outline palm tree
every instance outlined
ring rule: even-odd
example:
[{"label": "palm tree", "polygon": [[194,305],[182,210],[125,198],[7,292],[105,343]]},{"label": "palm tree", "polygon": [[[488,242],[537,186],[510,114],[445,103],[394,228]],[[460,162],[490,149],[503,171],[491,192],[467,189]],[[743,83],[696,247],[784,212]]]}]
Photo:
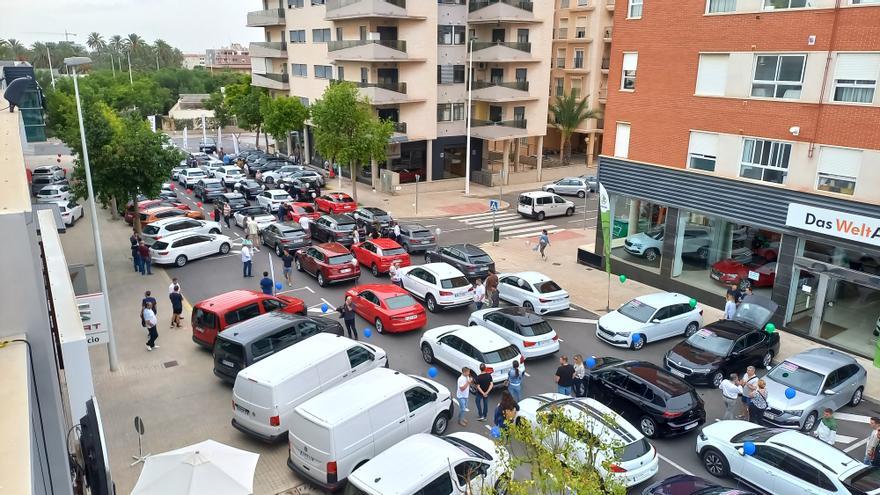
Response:
[{"label": "palm tree", "polygon": [[561,96],[557,96],[555,101],[550,106],[550,111],[553,115],[551,122],[559,131],[561,136],[562,152],[562,159],[564,166],[569,163],[571,152],[571,144],[570,139],[575,130],[579,128],[584,121],[590,118],[598,118],[601,113],[587,106],[587,98],[579,98],[574,94],[570,93],[567,95]]},{"label": "palm tree", "polygon": [[5,43],[12,55],[16,60],[24,60],[28,50],[19,40],[12,38],[8,38]]},{"label": "palm tree", "polygon": [[124,42],[126,46],[132,53],[137,54],[144,48],[146,43],[142,37],[135,33],[131,33],[125,38]]},{"label": "palm tree", "polygon": [[42,42],[34,42],[31,48],[32,54],[30,61],[35,68],[43,64],[51,70],[51,65],[49,59],[49,48],[47,44]]},{"label": "palm tree", "polygon": [[169,65],[170,59],[173,53],[172,47],[165,41],[161,39],[156,39],[153,45],[153,51],[156,58],[157,66],[157,70],[159,70],[160,61],[163,66]]},{"label": "palm tree", "polygon": [[97,32],[91,32],[87,38],[86,45],[93,51],[98,52],[102,50],[107,46],[101,34]]},{"label": "palm tree", "polygon": [[[121,61],[120,54],[124,46],[123,38],[119,35],[114,35],[109,38],[107,45],[110,51],[111,61],[111,65],[113,61],[113,55],[115,54],[120,67],[120,71],[122,71],[122,65]],[[114,78],[115,76],[115,69],[114,71]]]}]

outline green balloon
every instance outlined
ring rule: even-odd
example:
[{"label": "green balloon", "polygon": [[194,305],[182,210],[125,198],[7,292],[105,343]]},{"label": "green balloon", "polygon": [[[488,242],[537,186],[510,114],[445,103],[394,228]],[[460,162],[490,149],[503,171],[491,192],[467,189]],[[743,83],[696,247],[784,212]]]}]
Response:
[{"label": "green balloon", "polygon": [[689,301],[689,305],[691,309],[695,308],[697,304],[697,300],[693,298],[692,297]]},{"label": "green balloon", "polygon": [[627,279],[626,275],[622,274],[618,276],[621,283],[625,283]]},{"label": "green balloon", "polygon": [[776,329],[775,324],[771,323],[767,323],[767,324],[765,327],[766,332],[769,333],[774,333]]}]

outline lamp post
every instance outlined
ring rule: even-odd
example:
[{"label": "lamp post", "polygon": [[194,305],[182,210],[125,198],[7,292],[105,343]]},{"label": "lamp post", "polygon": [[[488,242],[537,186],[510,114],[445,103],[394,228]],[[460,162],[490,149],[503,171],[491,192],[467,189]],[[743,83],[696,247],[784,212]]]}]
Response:
[{"label": "lamp post", "polygon": [[471,127],[472,113],[471,109],[472,105],[472,90],[473,68],[473,44],[477,37],[471,37],[469,40],[469,50],[467,94],[466,123],[466,150],[465,191],[465,196],[469,196],[470,188],[471,160]]},{"label": "lamp post", "polygon": [[[131,51],[129,49],[127,52],[127,56],[129,73],[130,81],[130,85],[133,85],[133,77],[132,73],[130,55]],[[77,57],[72,57],[75,58]]]},{"label": "lamp post", "polygon": [[103,296],[102,298],[105,306],[106,322],[108,334],[108,352],[110,371],[116,371],[118,367],[116,345],[112,322],[108,292],[100,233],[93,188],[86,139],[85,135],[81,101],[78,89],[76,66],[91,64],[91,59],[87,57],[70,57],[64,59],[64,64],[72,70],[82,148],[82,155],[85,174],[92,227],[96,253],[100,287]]}]

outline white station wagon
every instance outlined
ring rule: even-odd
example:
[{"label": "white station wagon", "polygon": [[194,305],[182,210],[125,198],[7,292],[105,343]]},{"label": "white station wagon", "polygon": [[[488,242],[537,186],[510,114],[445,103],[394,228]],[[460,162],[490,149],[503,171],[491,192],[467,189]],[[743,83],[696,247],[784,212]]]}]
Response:
[{"label": "white station wagon", "polygon": [[423,358],[429,364],[438,362],[457,373],[465,366],[473,370],[475,375],[479,373],[479,365],[484,362],[496,385],[505,383],[514,360],[519,361],[521,372],[525,372],[524,358],[517,348],[488,329],[480,326],[444,325],[424,332],[419,344]]},{"label": "white station wagon", "polygon": [[647,343],[679,336],[689,337],[702,327],[702,309],[697,305],[691,307],[689,297],[679,293],[656,293],[634,298],[617,309],[599,318],[596,333],[597,337],[609,344],[620,347],[629,347],[636,350],[640,349]]},{"label": "white station wagon", "polygon": [[402,267],[399,271],[403,288],[419,299],[424,300],[429,311],[437,312],[445,308],[467,306],[473,302],[474,289],[464,274],[454,267],[446,263],[429,263],[417,266]]},{"label": "white station wagon", "polygon": [[154,242],[150,248],[151,257],[154,264],[173,264],[179,267],[185,266],[188,261],[217,254],[227,255],[231,248],[231,241],[228,236],[216,234],[201,234],[185,232],[179,234],[175,234]]},{"label": "white station wagon", "polygon": [[515,273],[503,274],[499,275],[499,298],[511,304],[523,307],[539,314],[546,314],[551,312],[564,311],[570,309],[570,299],[568,293],[547,276],[537,272],[530,271]]}]

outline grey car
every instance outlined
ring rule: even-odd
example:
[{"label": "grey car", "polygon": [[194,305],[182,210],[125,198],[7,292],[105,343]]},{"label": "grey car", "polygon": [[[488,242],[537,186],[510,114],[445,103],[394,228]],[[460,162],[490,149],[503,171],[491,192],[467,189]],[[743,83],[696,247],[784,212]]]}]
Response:
[{"label": "grey car", "polygon": [[599,183],[597,177],[594,175],[583,175],[579,177],[585,180],[589,184],[590,188],[590,192],[594,192],[598,191],[598,185]]},{"label": "grey car", "polygon": [[[769,371],[764,378],[766,382],[768,407],[764,413],[764,422],[775,426],[787,428],[798,428],[811,432],[826,408],[837,410],[845,406],[856,406],[862,401],[866,378],[866,370],[853,358],[843,353],[827,348],[814,348],[789,357]],[[786,394],[787,389],[792,389],[795,394],[789,399]]]},{"label": "grey car", "polygon": [[292,252],[296,249],[306,246],[310,244],[310,236],[297,222],[275,222],[264,228],[260,233],[261,245],[271,248],[279,256],[283,255],[283,249],[288,249]]},{"label": "grey car", "polygon": [[377,222],[379,223],[380,227],[386,227],[391,224],[392,218],[389,214],[380,208],[372,207],[360,207],[354,211],[351,215],[356,221],[359,226],[365,226],[372,225]]},{"label": "grey car", "polygon": [[584,179],[580,177],[567,177],[545,185],[541,188],[547,192],[563,195],[573,195],[582,198],[586,196],[588,190],[591,190],[589,183]]},{"label": "grey car", "polygon": [[33,176],[31,186],[31,191],[32,195],[36,196],[38,192],[47,186],[54,185],[67,185],[69,181],[65,178],[59,179],[53,176],[49,175],[40,175],[38,176]]},{"label": "grey car", "polygon": [[437,250],[429,250],[425,252],[425,263],[444,262],[451,265],[459,270],[469,279],[484,278],[488,276],[488,272],[495,269],[495,264],[491,257],[484,251],[480,248],[471,244],[456,244],[440,248]]},{"label": "grey car", "polygon": [[400,224],[400,237],[398,241],[401,245],[408,253],[431,250],[435,249],[437,245],[435,235],[426,227],[420,224],[411,224]]}]

